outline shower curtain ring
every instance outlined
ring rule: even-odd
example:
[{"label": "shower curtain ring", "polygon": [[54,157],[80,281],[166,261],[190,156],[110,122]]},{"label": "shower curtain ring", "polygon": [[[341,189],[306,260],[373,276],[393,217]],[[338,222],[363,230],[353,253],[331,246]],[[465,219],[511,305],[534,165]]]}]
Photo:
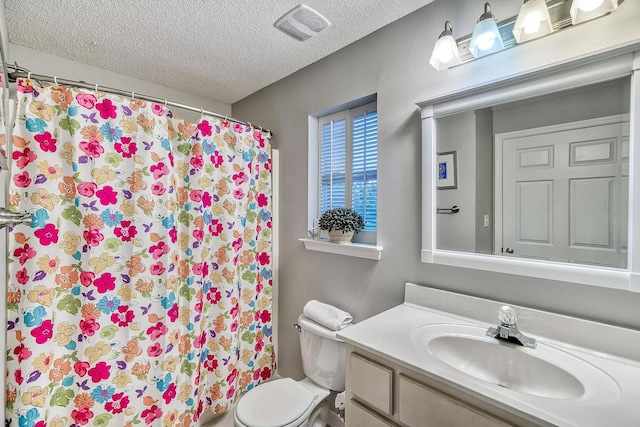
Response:
[{"label": "shower curtain ring", "polygon": [[204,117],[204,111],[202,107],[201,106],[200,111],[201,114],[200,121],[202,121]]},{"label": "shower curtain ring", "polygon": [[131,95],[132,100],[135,100],[135,92],[133,91],[132,90]]},{"label": "shower curtain ring", "polygon": [[251,128],[252,128],[252,126],[250,122],[247,122],[248,127]]},{"label": "shower curtain ring", "polygon": [[96,82],[95,87],[95,92],[98,92],[98,85]]},{"label": "shower curtain ring", "polygon": [[167,100],[165,97],[164,102],[164,106],[166,109],[167,105]]},{"label": "shower curtain ring", "polygon": [[54,76],[54,82],[56,86],[58,86],[57,77],[58,76]]},{"label": "shower curtain ring", "polygon": [[31,79],[32,72],[30,70],[28,73],[28,78],[27,76],[28,80],[32,80]]}]

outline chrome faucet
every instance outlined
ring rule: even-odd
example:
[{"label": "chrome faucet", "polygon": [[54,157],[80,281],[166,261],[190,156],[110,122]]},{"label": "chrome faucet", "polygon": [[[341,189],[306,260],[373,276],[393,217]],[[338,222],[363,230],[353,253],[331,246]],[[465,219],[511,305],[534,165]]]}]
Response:
[{"label": "chrome faucet", "polygon": [[518,329],[516,324],[517,320],[517,314],[515,309],[507,305],[504,305],[498,311],[498,317],[501,323],[497,328],[490,327],[485,334],[489,336],[523,346],[531,348],[535,348],[537,343],[535,339],[523,335]]}]

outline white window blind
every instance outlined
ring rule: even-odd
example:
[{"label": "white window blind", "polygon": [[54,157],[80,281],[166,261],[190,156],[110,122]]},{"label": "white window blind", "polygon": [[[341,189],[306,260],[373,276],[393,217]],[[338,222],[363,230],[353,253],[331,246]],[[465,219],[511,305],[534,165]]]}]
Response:
[{"label": "white window blind", "polygon": [[320,174],[319,215],[329,209],[340,207],[351,207],[361,215],[365,222],[365,231],[375,231],[377,227],[377,118],[376,103],[366,105],[320,118]]},{"label": "white window blind", "polygon": [[325,211],[333,208],[346,206],[347,194],[346,182],[347,164],[346,160],[347,150],[346,142],[347,140],[347,124],[345,119],[338,116],[322,124],[321,133],[321,144],[320,169],[321,179],[320,202],[321,213]]},{"label": "white window blind", "polygon": [[369,111],[365,110],[352,119],[352,153],[351,157],[352,169],[352,208],[363,217],[365,224],[365,231],[376,230],[377,218],[377,111]]}]

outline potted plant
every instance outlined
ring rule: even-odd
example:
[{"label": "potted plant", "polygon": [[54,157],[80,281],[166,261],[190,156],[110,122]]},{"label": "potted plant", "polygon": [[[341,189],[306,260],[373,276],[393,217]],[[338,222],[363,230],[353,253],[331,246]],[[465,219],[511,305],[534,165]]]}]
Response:
[{"label": "potted plant", "polygon": [[319,229],[328,231],[329,236],[331,243],[345,244],[350,243],[354,233],[357,233],[364,228],[364,223],[363,219],[357,212],[350,208],[336,208],[325,211],[321,216],[318,223]]}]

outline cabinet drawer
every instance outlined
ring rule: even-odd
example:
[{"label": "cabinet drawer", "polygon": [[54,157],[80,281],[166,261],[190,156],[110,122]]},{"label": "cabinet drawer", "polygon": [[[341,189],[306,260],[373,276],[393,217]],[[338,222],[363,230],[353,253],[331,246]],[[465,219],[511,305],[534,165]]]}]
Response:
[{"label": "cabinet drawer", "polygon": [[399,375],[399,403],[398,412],[400,421],[410,427],[458,427],[462,426],[471,427],[511,427],[511,425],[491,415],[471,406],[465,404],[447,395],[403,375]]},{"label": "cabinet drawer", "polygon": [[396,425],[376,414],[358,402],[352,399],[351,402],[351,410],[348,416],[347,424],[351,427],[396,427]]},{"label": "cabinet drawer", "polygon": [[393,370],[356,354],[351,353],[350,360],[350,392],[371,407],[381,413],[390,416],[392,415],[392,405],[393,399],[392,394],[393,374]]}]

